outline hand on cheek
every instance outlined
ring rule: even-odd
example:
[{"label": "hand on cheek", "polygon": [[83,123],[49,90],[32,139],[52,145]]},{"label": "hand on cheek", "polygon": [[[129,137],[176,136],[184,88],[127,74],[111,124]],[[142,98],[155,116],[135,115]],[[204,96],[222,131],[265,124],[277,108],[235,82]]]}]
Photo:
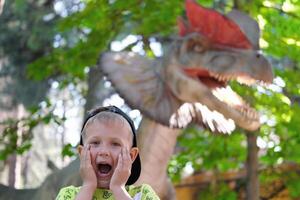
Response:
[{"label": "hand on cheek", "polygon": [[90,145],[87,145],[83,147],[80,153],[80,174],[83,181],[83,186],[88,186],[96,189],[97,185],[97,179],[96,175],[92,166],[91,160]]},{"label": "hand on cheek", "polygon": [[129,151],[128,149],[123,147],[121,150],[121,154],[120,152],[118,159],[118,162],[113,175],[110,182],[110,189],[113,190],[116,188],[124,187],[131,173],[131,165],[132,163]]}]

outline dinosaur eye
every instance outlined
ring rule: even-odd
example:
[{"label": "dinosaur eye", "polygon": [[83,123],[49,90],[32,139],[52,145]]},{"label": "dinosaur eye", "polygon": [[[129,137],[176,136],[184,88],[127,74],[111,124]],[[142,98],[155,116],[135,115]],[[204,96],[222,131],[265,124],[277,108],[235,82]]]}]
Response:
[{"label": "dinosaur eye", "polygon": [[200,46],[199,44],[195,44],[197,45],[194,45],[193,49],[194,51],[199,53],[204,51],[204,50],[203,46]]},{"label": "dinosaur eye", "polygon": [[191,33],[183,39],[183,43],[180,48],[180,54],[190,53],[193,54],[197,54],[205,52],[209,47],[210,45],[208,40],[200,34],[196,33]]},{"label": "dinosaur eye", "polygon": [[205,50],[205,49],[202,43],[198,41],[193,40],[189,42],[188,46],[188,50],[191,51],[198,53],[204,52]]}]

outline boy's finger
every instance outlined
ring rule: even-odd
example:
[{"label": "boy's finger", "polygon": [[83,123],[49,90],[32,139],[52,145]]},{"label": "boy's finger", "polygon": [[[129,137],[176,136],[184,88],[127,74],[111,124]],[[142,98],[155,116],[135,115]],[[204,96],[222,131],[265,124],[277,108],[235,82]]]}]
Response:
[{"label": "boy's finger", "polygon": [[121,154],[119,158],[120,160],[119,161],[119,165],[120,169],[123,169],[123,156]]},{"label": "boy's finger", "polygon": [[123,169],[122,168],[122,157],[121,152],[118,157],[118,161],[117,166],[116,168],[119,170]]},{"label": "boy's finger", "polygon": [[124,148],[124,160],[127,160],[128,158],[128,149],[126,148]]},{"label": "boy's finger", "polygon": [[125,157],[125,162],[126,166],[130,165],[130,159],[131,161],[130,154],[128,148],[126,148],[125,152],[126,150]]},{"label": "boy's finger", "polygon": [[83,159],[85,155],[86,150],[86,146],[83,146],[82,150],[80,154],[81,159]]},{"label": "boy's finger", "polygon": [[121,162],[120,162],[122,170],[124,167],[124,154],[125,156],[124,148],[122,148],[121,151]]},{"label": "boy's finger", "polygon": [[87,153],[87,146],[84,146],[84,147],[83,151],[84,149],[83,154],[83,158],[85,158]]},{"label": "boy's finger", "polygon": [[80,154],[80,165],[83,166],[84,166],[85,162],[86,148],[86,146],[84,146]]},{"label": "boy's finger", "polygon": [[127,159],[128,155],[128,149],[126,148],[124,148],[124,158]]},{"label": "boy's finger", "polygon": [[85,157],[86,161],[88,161],[90,160],[90,145],[87,145],[86,154],[86,159]]},{"label": "boy's finger", "polygon": [[84,158],[84,163],[85,165],[89,164],[90,160],[90,150],[89,152],[90,145],[87,145],[85,148],[84,156],[83,160]]}]

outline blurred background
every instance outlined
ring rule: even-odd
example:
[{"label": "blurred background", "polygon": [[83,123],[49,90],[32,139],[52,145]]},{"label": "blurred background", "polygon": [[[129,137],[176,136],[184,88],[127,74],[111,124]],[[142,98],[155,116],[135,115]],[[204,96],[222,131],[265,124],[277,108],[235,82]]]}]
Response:
[{"label": "blurred background", "polygon": [[[76,147],[79,141],[79,135],[82,121],[86,112],[97,105],[118,105],[132,117],[138,127],[142,118],[140,111],[129,107],[98,68],[96,64],[101,53],[108,50],[117,51],[128,50],[153,58],[162,56],[178,32],[177,19],[184,11],[184,1],[180,0],[163,1],[159,0],[144,1],[130,0],[7,0],[0,16],[0,183],[18,189],[31,189],[40,187],[50,174],[67,166],[76,159]],[[260,45],[263,53],[271,63],[275,74],[273,83],[267,87],[255,86],[247,87],[232,81],[231,86],[253,106],[260,112],[262,126],[258,133],[257,142],[259,149],[259,166],[260,194],[262,199],[300,199],[299,163],[300,159],[300,106],[300,0],[251,1],[237,0],[198,0],[201,5],[212,8],[224,13],[236,8],[247,13],[257,21],[261,29]],[[183,189],[193,194],[193,199],[243,199],[245,180],[243,174],[247,152],[245,130],[237,129],[230,135],[213,134],[196,126],[190,126],[178,138],[176,148],[168,167],[169,177],[178,190]],[[225,178],[207,178],[211,172]],[[188,178],[192,176],[197,177],[192,181]]]}]

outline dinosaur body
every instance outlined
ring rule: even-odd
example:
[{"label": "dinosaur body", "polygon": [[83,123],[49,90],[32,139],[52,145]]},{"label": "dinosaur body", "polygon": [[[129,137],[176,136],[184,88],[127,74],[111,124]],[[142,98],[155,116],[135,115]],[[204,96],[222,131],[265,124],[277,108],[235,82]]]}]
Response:
[{"label": "dinosaur body", "polygon": [[[228,86],[228,81],[235,80],[240,83],[249,85],[261,82],[268,83],[272,82],[273,76],[271,67],[267,60],[258,50],[259,29],[257,23],[246,15],[238,11],[232,11],[226,16],[220,14],[215,11],[203,8],[191,0],[186,0],[187,20],[179,19],[179,37],[173,43],[162,58],[152,59],[130,52],[108,52],[101,55],[99,65],[102,70],[113,84],[118,92],[132,108],[138,108],[144,116],[149,118],[160,124],[170,127],[163,131],[159,129],[159,125],[151,127],[139,133],[138,143],[141,150],[142,173],[138,183],[147,183],[153,186],[162,199],[175,199],[167,179],[166,168],[173,151],[179,130],[170,128],[183,128],[192,123],[196,123],[214,132],[229,133],[234,130],[236,124],[242,128],[251,131],[258,129],[260,125],[258,113],[252,108],[237,94]],[[172,142],[166,142],[163,138],[167,138]],[[163,152],[157,147],[165,147]]]}]

